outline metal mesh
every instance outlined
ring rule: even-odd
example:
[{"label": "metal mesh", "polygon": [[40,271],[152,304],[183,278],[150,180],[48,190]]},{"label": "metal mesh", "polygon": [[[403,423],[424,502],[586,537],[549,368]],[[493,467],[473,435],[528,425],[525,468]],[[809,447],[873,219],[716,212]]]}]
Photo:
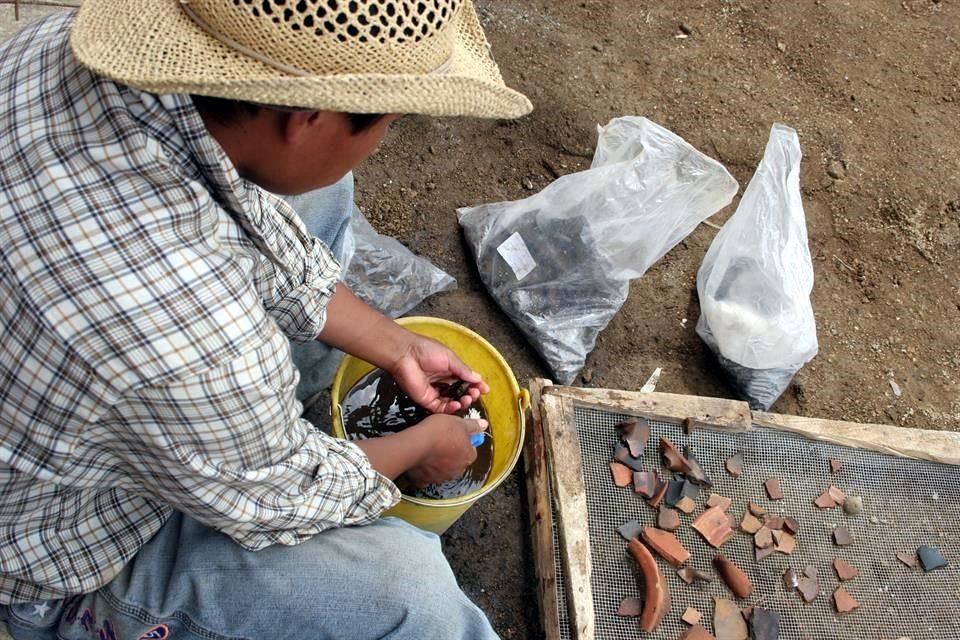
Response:
[{"label": "metal mesh", "polygon": [[[741,517],[749,500],[759,503],[770,513],[795,516],[801,525],[793,555],[775,554],[757,563],[753,559],[752,537],[740,532],[722,547],[722,552],[748,573],[755,587],[752,597],[737,602],[743,607],[754,604],[780,613],[782,639],[896,638],[933,639],[960,638],[960,543],[955,536],[954,523],[960,519],[960,472],[951,466],[888,456],[858,449],[825,444],[773,430],[757,428],[746,434],[699,430],[687,437],[677,425],[651,421],[651,439],[644,456],[647,468],[661,471],[657,444],[660,436],[666,436],[679,447],[688,444],[715,483],[713,491],[734,500],[728,512]],[[633,518],[654,526],[656,513],[628,488],[617,488],[612,483],[608,464],[618,436],[613,426],[630,417],[577,406],[575,414],[584,469],[593,569],[592,582],[597,638],[636,638],[640,632],[638,620],[614,615],[622,598],[643,595],[638,573],[616,528]],[[712,628],[713,596],[735,599],[719,578],[707,584],[686,585],[666,562],[658,558],[669,584],[674,604],[652,638],[676,639],[687,626],[679,618],[688,605],[702,611],[704,627]],[[675,533],[691,554],[689,564],[715,575],[710,564],[715,552],[689,524],[701,511],[699,507],[689,516],[681,514],[683,525]],[[781,576],[789,566],[799,571],[812,563],[818,570],[821,593],[811,605],[804,604],[797,593],[786,592]],[[860,609],[839,617],[833,607],[832,593],[840,584],[831,565],[838,556],[857,566],[861,575],[842,584],[860,603]],[[937,547],[945,554],[951,566],[927,573],[904,566],[894,557],[897,552],[913,553],[921,543]],[[850,517],[840,508],[820,511],[812,503],[831,483],[865,500],[864,513]],[[571,638],[564,596],[566,577],[557,558],[561,638]],[[779,477],[786,499],[769,502],[761,484],[771,476]],[[740,451],[745,457],[744,474],[735,479],[724,471],[724,460]],[[836,525],[848,526],[855,543],[842,548],[832,545],[831,532]],[[840,459],[845,467],[839,475],[830,474],[829,459]],[[703,490],[698,504],[702,506],[710,492]]]}]

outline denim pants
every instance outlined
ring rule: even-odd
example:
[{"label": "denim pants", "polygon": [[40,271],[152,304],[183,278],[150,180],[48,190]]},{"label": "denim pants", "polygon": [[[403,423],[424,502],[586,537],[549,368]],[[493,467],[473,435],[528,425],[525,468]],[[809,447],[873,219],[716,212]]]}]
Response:
[{"label": "denim pants", "polygon": [[245,551],[226,536],[176,512],[114,580],[96,592],[63,600],[0,606],[0,617],[15,640],[300,640],[388,638],[420,640],[497,639],[484,614],[461,592],[440,548],[439,538],[394,518],[384,518],[369,526],[328,530],[294,547],[275,546],[256,552]]}]

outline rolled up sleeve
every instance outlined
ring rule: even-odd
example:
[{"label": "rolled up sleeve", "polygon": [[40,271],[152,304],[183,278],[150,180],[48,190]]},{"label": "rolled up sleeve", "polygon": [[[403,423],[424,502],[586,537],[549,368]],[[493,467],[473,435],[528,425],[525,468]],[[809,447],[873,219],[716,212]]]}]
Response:
[{"label": "rolled up sleeve", "polygon": [[275,330],[259,349],[184,380],[137,390],[115,410],[131,424],[140,427],[129,447],[130,474],[149,497],[166,502],[232,537],[245,548],[258,549],[275,543],[296,544],[325,529],[370,523],[399,500],[399,492],[391,481],[373,469],[364,453],[354,444],[327,436],[298,416],[300,405],[294,400],[295,376],[286,339]]}]

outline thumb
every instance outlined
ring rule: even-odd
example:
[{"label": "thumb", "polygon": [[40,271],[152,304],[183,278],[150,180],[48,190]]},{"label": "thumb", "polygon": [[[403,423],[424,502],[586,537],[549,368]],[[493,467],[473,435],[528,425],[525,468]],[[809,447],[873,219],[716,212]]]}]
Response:
[{"label": "thumb", "polygon": [[464,423],[469,434],[472,434],[486,431],[489,425],[488,421],[484,419],[464,419]]}]

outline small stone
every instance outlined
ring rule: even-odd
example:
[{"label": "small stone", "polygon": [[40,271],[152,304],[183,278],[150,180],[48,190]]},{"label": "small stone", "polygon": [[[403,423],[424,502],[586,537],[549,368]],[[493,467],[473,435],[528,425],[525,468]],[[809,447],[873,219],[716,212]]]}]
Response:
[{"label": "small stone", "polygon": [[702,614],[698,610],[691,607],[687,607],[681,617],[683,621],[692,626],[698,624],[702,618]]},{"label": "small stone", "polygon": [[632,520],[620,526],[617,530],[620,535],[627,541],[639,537],[644,525],[638,520]]},{"label": "small stone", "polygon": [[750,640],[777,640],[779,637],[779,627],[780,617],[778,613],[762,609],[758,607],[754,607],[753,612],[749,619],[750,635]]},{"label": "small stone", "polygon": [[797,534],[799,530],[799,522],[795,518],[791,517],[784,517],[784,529],[788,531],[793,534]]},{"label": "small stone", "polygon": [[844,581],[849,580],[859,575],[857,568],[840,558],[834,558],[833,566],[839,580]]},{"label": "small stone", "polygon": [[664,500],[665,503],[669,506],[675,506],[678,501],[683,497],[683,487],[686,480],[681,476],[675,476],[667,482],[668,486]]},{"label": "small stone", "polygon": [[618,462],[611,462],[610,465],[611,472],[614,484],[618,487],[625,487],[631,484],[633,477],[633,472],[630,468],[623,464]]},{"label": "small stone", "polygon": [[779,52],[784,52],[786,51],[786,47],[785,43],[781,41],[777,41],[776,46]]},{"label": "small stone", "polygon": [[829,163],[826,170],[827,174],[832,178],[837,180],[844,179],[846,172],[846,168],[843,162],[835,160]]},{"label": "small stone", "polygon": [[844,614],[854,610],[859,607],[859,604],[854,597],[847,592],[843,587],[839,587],[833,594],[834,603],[838,613]]},{"label": "small stone", "polygon": [[691,514],[696,508],[696,504],[691,498],[684,496],[674,505],[676,509],[681,511],[686,514]]},{"label": "small stone", "polygon": [[764,486],[767,494],[770,500],[780,500],[784,498],[780,484],[780,479],[773,477],[765,481]]},{"label": "small stone", "polygon": [[796,572],[793,568],[788,568],[783,575],[783,582],[785,589],[792,591],[797,590],[799,578]]},{"label": "small stone", "polygon": [[679,640],[716,640],[718,639],[699,623],[687,629],[680,637]]},{"label": "small stone", "polygon": [[774,554],[776,551],[775,546],[771,545],[764,548],[755,548],[755,561],[759,562],[768,557]]},{"label": "small stone", "polygon": [[632,480],[634,488],[634,492],[646,498],[651,498],[656,492],[659,483],[656,472],[652,471],[632,472]]},{"label": "small stone", "polygon": [[725,460],[725,467],[728,473],[734,477],[738,477],[742,474],[744,461],[743,452],[737,454]]},{"label": "small stone", "polygon": [[830,467],[831,473],[836,474],[840,473],[843,468],[842,462],[840,460],[831,458],[830,461]]},{"label": "small stone", "polygon": [[658,508],[664,500],[669,487],[669,483],[665,481],[659,481],[657,488],[653,496],[646,501],[648,505],[653,508]]},{"label": "small stone", "polygon": [[688,35],[692,35],[692,27],[684,22],[679,23],[679,29],[681,33]]},{"label": "small stone", "polygon": [[737,598],[745,598],[750,596],[752,592],[752,584],[745,572],[732,562],[721,554],[718,554],[713,560],[714,567],[725,583]]},{"label": "small stone", "polygon": [[686,475],[692,481],[709,487],[713,485],[711,478],[707,474],[693,453],[691,447],[687,446],[684,450],[684,456],[690,468]]},{"label": "small stone", "polygon": [[714,632],[717,640],[748,640],[747,624],[735,602],[721,598],[714,598],[714,614],[713,618]]},{"label": "small stone", "polygon": [[816,567],[813,565],[807,565],[804,569],[804,575],[811,578],[818,578],[818,573]]},{"label": "small stone", "polygon": [[844,492],[839,487],[833,486],[828,487],[828,494],[834,501],[837,505],[841,505],[844,503],[846,496]]},{"label": "small stone", "polygon": [[659,528],[668,531],[674,531],[681,526],[681,520],[678,513],[674,510],[661,504],[658,511],[658,518],[657,522]]},{"label": "small stone", "polygon": [[796,544],[795,537],[791,534],[785,531],[774,531],[775,545],[775,550],[786,555],[790,555],[794,551]]},{"label": "small stone", "polygon": [[752,502],[748,502],[748,509],[754,516],[759,517],[765,515],[766,511],[762,506],[756,503]]},{"label": "small stone", "polygon": [[876,516],[870,516],[869,521],[870,523],[875,525],[880,523],[879,519]]},{"label": "small stone", "polygon": [[742,532],[752,535],[756,534],[763,526],[761,521],[748,511],[744,515],[740,523],[739,527]]},{"label": "small stone", "polygon": [[535,186],[532,180],[528,177],[524,177],[521,181],[523,188],[529,191],[534,190]]},{"label": "small stone", "polygon": [[706,503],[706,507],[718,507],[725,511],[733,501],[731,499],[714,493],[711,493]]},{"label": "small stone", "polygon": [[581,378],[583,382],[588,384],[592,381],[594,373],[592,368],[586,368],[581,374]]},{"label": "small stone", "polygon": [[916,568],[918,563],[916,554],[910,553],[898,552],[895,557],[902,563],[908,567],[912,568]]},{"label": "small stone", "polygon": [[598,44],[593,44],[592,47],[593,50],[597,52],[602,52],[602,46]]},{"label": "small stone", "polygon": [[686,458],[681,454],[669,439],[661,436],[659,445],[661,458],[665,467],[672,472],[685,473],[691,469],[690,465]]},{"label": "small stone", "polygon": [[629,467],[634,471],[640,472],[644,470],[642,459],[631,455],[628,447],[622,443],[618,443],[614,452],[614,460],[619,462]]},{"label": "small stone", "polygon": [[927,572],[947,566],[947,561],[943,554],[939,549],[926,545],[921,545],[917,551],[921,566],[925,572]]},{"label": "small stone", "polygon": [[834,508],[838,506],[838,504],[833,498],[830,494],[829,491],[825,491],[816,499],[814,503],[818,508],[823,509],[827,509]]},{"label": "small stone", "polygon": [[763,549],[773,545],[773,538],[771,530],[764,526],[754,535],[754,543],[756,548]]},{"label": "small stone", "polygon": [[677,574],[686,584],[691,584],[695,581],[701,581],[708,582],[712,581],[712,577],[708,574],[702,572],[691,566],[687,566],[677,570]]},{"label": "small stone", "polygon": [[845,527],[841,526],[835,528],[833,532],[833,540],[835,545],[840,546],[846,546],[852,544],[853,540],[849,530]]},{"label": "small stone", "polygon": [[641,418],[622,422],[615,427],[620,434],[621,440],[628,446],[631,455],[635,458],[640,458],[643,454],[650,436],[650,429],[649,424],[646,419]]},{"label": "small stone", "polygon": [[655,551],[668,562],[677,568],[689,559],[690,555],[677,538],[670,532],[648,526],[643,528],[641,532],[642,539]]},{"label": "small stone", "polygon": [[643,606],[643,602],[641,599],[633,597],[629,597],[622,600],[616,613],[617,616],[626,617],[636,617],[641,614]]},{"label": "small stone", "polygon": [[804,576],[799,578],[798,583],[798,589],[804,601],[810,603],[814,601],[819,594],[819,583],[815,577]]},{"label": "small stone", "polygon": [[864,505],[862,497],[856,496],[847,496],[844,501],[843,506],[845,512],[852,515],[857,515],[863,511]]},{"label": "small stone", "polygon": [[435,190],[437,186],[435,182],[426,182],[425,185],[426,190],[430,191]]},{"label": "small stone", "polygon": [[718,548],[736,533],[731,527],[727,514],[722,510],[717,507],[711,507],[698,516],[690,525],[700,533],[709,544],[716,548]]}]

